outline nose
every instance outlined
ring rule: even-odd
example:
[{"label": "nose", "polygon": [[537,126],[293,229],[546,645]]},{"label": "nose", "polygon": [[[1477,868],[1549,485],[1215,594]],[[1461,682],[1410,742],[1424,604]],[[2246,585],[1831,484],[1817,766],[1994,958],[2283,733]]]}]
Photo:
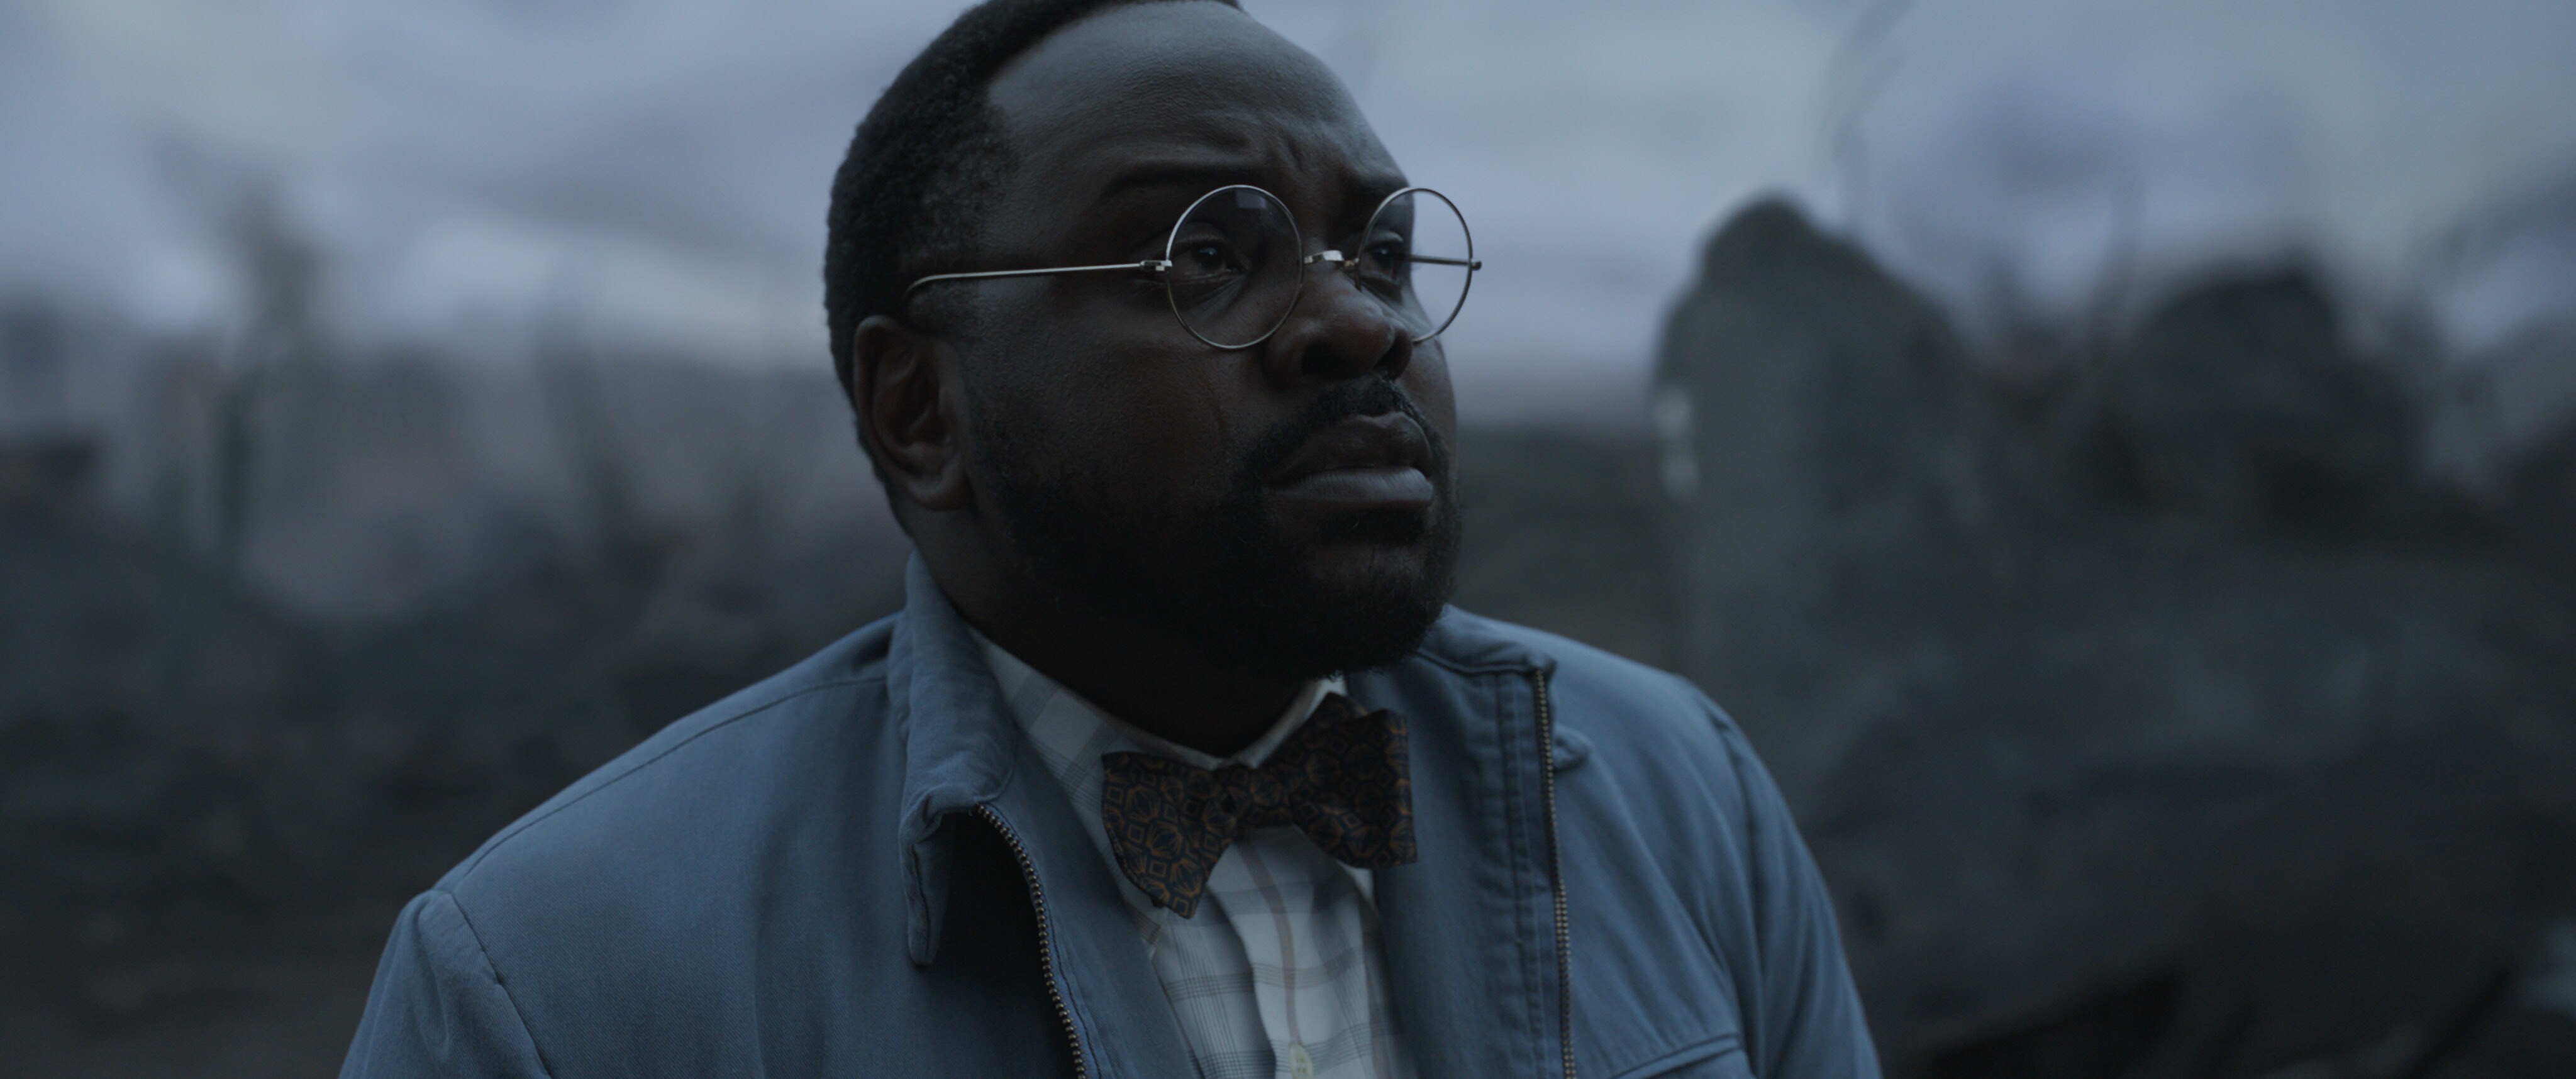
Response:
[{"label": "nose", "polygon": [[1400,377],[1412,361],[1414,344],[1386,305],[1362,289],[1333,251],[1301,270],[1308,275],[1290,316],[1264,345],[1264,364],[1273,380],[1285,386],[1301,380],[1345,380],[1373,373],[1390,380]]}]

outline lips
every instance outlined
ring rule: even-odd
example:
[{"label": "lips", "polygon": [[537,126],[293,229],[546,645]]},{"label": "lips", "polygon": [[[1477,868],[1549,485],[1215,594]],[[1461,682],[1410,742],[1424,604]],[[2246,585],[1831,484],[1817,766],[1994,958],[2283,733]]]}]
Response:
[{"label": "lips", "polygon": [[1349,418],[1311,437],[1268,479],[1272,490],[1291,499],[1355,507],[1429,504],[1435,496],[1428,472],[1432,455],[1426,435],[1412,419],[1400,412]]}]

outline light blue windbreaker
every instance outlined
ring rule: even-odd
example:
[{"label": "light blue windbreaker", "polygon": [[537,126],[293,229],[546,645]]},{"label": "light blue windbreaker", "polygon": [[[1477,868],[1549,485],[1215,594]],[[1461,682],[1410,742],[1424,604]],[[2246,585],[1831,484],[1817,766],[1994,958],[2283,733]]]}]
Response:
[{"label": "light blue windbreaker", "polygon": [[[1115,882],[999,696],[970,634],[916,557],[907,573],[908,605],[784,672],[680,720],[563,791],[491,839],[402,912],[379,968],[343,1079],[426,1077],[1033,1076],[1188,1077],[1194,1069]],[[1348,679],[1354,701],[1406,717],[1420,861],[1375,873],[1394,1016],[1424,1079],[1515,1077],[1873,1079],[1879,1071],[1818,874],[1775,787],[1730,719],[1685,681],[1554,636],[1450,610],[1411,657]]]}]

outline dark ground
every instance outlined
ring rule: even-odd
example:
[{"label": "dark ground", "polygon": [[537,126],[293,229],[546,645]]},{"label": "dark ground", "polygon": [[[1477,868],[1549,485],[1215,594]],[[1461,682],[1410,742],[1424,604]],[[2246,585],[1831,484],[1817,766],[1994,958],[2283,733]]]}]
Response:
[{"label": "dark ground", "polygon": [[[2023,342],[2031,356],[1974,357],[1928,303],[1783,207],[1760,207],[1719,234],[1667,337],[1652,444],[1535,431],[1469,430],[1459,452],[1469,537],[1457,602],[1689,674],[1732,710],[1781,779],[1829,881],[1876,1034],[1897,1079],[2533,1079],[2576,1075],[2576,470],[2576,423],[2499,443],[2457,442],[2460,395],[2529,399],[2359,340],[2329,291],[2295,267],[2250,268],[2186,286],[2117,335]],[[642,428],[667,437],[723,393],[706,375],[620,376],[595,393],[574,364],[549,377],[588,509],[574,524],[506,512],[454,529],[483,553],[374,616],[297,614],[254,580],[294,566],[291,544],[229,562],[195,535],[92,507],[87,444],[72,438],[0,447],[0,1077],[331,1075],[397,908],[498,826],[652,730],[895,607],[903,548],[884,528],[792,506],[876,497],[861,479],[812,472],[805,461],[853,451],[823,382],[767,385],[744,411],[628,470],[611,414],[665,400]],[[306,476],[315,500],[409,493],[383,477],[464,475],[459,432],[414,372],[372,390],[407,427],[323,394],[314,413],[347,417],[320,459],[371,462],[343,480]],[[678,514],[635,479],[680,474],[712,444],[742,453],[704,476],[707,512]],[[362,558],[303,578],[307,599],[378,578]],[[392,500],[369,511],[453,523],[449,502]],[[378,527],[369,541],[400,555],[409,534]]]},{"label": "dark ground", "polygon": [[1779,204],[1753,207],[1711,240],[1698,284],[1672,314],[1656,395],[1682,605],[1680,666],[1734,712],[1781,781],[1835,893],[1853,966],[1892,1071],[1927,1076],[2553,1076],[2576,1074],[2576,1009],[2534,986],[2564,984],[2568,960],[2546,943],[2576,926],[2576,504],[2576,413],[2562,395],[2536,437],[2504,438],[2461,405],[2495,393],[2500,368],[2444,361],[2400,318],[2345,308],[2321,275],[2297,265],[2224,268],[2178,286],[2116,333],[2035,332],[1999,357],[1971,351],[1934,307],[1859,252]]},{"label": "dark ground", "polygon": [[[83,512],[18,517],[0,535],[0,650],[9,667],[0,808],[12,824],[0,847],[0,925],[10,958],[0,979],[0,1075],[29,1077],[334,1075],[399,906],[517,813],[661,724],[781,666],[898,604],[901,550],[880,538],[789,590],[691,574],[671,553],[574,550],[401,622],[352,630],[299,623],[194,555]],[[1501,430],[1469,433],[1461,459],[1475,542],[1461,572],[1460,603],[1666,662],[1669,595],[1654,585],[1661,533],[1644,448]],[[1519,583],[1541,573],[1563,584],[1530,602]]]}]

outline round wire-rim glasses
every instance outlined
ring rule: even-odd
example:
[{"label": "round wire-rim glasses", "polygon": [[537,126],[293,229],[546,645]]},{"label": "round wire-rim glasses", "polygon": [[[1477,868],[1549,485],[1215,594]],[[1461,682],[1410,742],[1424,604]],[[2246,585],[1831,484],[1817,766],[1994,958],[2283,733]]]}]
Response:
[{"label": "round wire-rim glasses", "polygon": [[[1093,272],[1141,272],[1158,276],[1177,321],[1197,340],[1219,350],[1238,350],[1260,345],[1286,323],[1302,295],[1307,267],[1321,263],[1351,275],[1357,287],[1389,309],[1414,344],[1427,342],[1447,329],[1462,308],[1475,271],[1481,268],[1462,214],[1447,196],[1426,187],[1405,187],[1386,196],[1372,212],[1355,255],[1332,249],[1302,255],[1303,238],[1282,199],[1258,186],[1234,183],[1204,193],[1181,212],[1166,239],[1162,258],[1106,264],[935,274],[917,279],[907,287],[906,296],[932,283]],[[1266,234],[1230,253],[1246,261],[1227,277],[1225,268],[1183,268],[1183,255],[1218,249],[1246,237],[1187,236],[1194,223],[1210,228],[1226,210],[1254,212],[1253,228]],[[1253,334],[1242,340],[1220,340],[1208,332],[1249,299]],[[1426,219],[1445,242],[1447,228],[1455,227],[1454,245],[1448,253],[1430,254],[1413,250]],[[1434,284],[1427,305],[1414,272],[1424,265],[1451,276]],[[1285,298],[1275,294],[1284,278]],[[1258,295],[1266,284],[1273,295]],[[1196,323],[1191,308],[1201,309]]]}]

